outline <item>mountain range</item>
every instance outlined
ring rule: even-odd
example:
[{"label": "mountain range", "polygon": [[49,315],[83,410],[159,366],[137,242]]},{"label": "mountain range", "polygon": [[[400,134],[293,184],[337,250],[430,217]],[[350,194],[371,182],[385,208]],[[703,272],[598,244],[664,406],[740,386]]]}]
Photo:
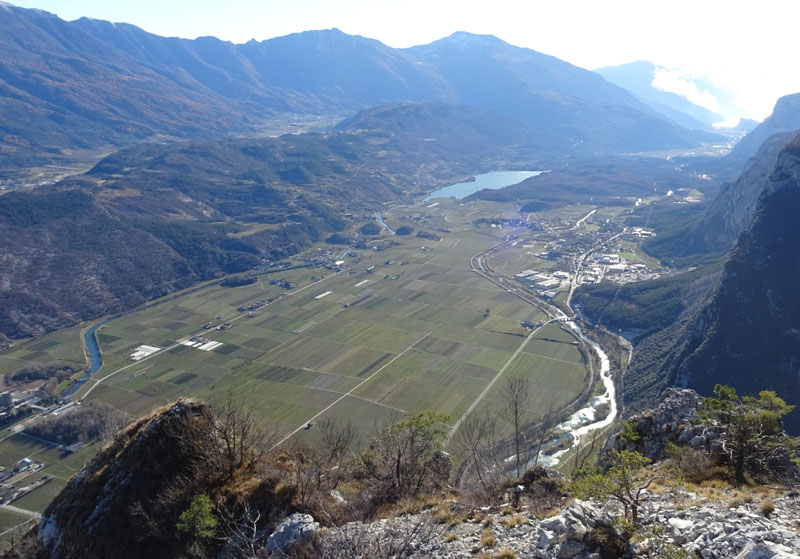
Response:
[{"label": "mountain range", "polygon": [[119,146],[143,139],[200,138],[264,132],[267,124],[286,120],[288,114],[343,115],[386,102],[435,101],[472,106],[513,118],[549,136],[557,136],[567,148],[564,153],[632,152],[689,147],[717,139],[712,133],[687,130],[597,74],[534,51],[510,45],[494,37],[459,32],[431,44],[396,50],[370,38],[348,35],[336,29],[306,32],[238,45],[207,36],[193,40],[157,36],[131,25],[83,18],[70,23],[46,12],[1,4],[0,11],[0,133],[4,139],[0,162],[7,169],[40,165],[77,148]]}]

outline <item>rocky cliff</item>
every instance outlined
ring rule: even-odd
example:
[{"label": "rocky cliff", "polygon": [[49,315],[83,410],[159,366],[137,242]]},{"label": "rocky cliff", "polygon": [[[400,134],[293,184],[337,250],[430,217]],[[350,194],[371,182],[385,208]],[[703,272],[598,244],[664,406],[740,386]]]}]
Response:
[{"label": "rocky cliff", "polygon": [[741,166],[745,164],[749,158],[756,154],[762,144],[771,136],[778,133],[794,132],[800,129],[800,94],[796,93],[782,97],[777,101],[772,114],[737,143],[726,158]]},{"label": "rocky cliff", "polygon": [[[800,237],[797,233],[797,217],[800,213],[800,137],[795,137],[781,152],[758,201],[752,224],[739,238],[725,267],[721,283],[711,303],[703,311],[695,324],[691,342],[693,349],[677,368],[680,383],[708,393],[716,383],[733,385],[741,392],[752,394],[765,389],[775,390],[791,404],[800,404],[800,265]],[[795,415],[788,425],[796,432],[800,427],[800,418]]]},{"label": "rocky cliff", "polygon": [[[708,234],[709,242],[722,245],[726,236],[742,225],[747,213],[752,212],[750,224],[740,235],[726,263],[719,283],[708,300],[692,308],[675,324],[651,336],[640,344],[626,376],[626,404],[637,406],[636,398],[645,392],[652,396],[672,383],[690,387],[709,395],[716,383],[731,385],[741,393],[753,395],[762,390],[774,390],[790,404],[800,404],[800,347],[798,340],[800,324],[800,268],[797,257],[800,252],[800,237],[796,232],[797,216],[800,209],[800,138],[794,137],[774,158],[774,164],[768,166],[769,153],[783,137],[777,134],[766,143],[758,160],[728,191],[729,197],[723,206],[733,211],[727,216],[720,210],[716,241]],[[786,423],[791,432],[800,431],[800,418],[796,411]]]},{"label": "rocky cliff", "polygon": [[724,184],[700,222],[689,233],[689,238],[685,245],[684,253],[678,256],[706,253],[721,253],[729,250],[738,237],[752,222],[756,206],[766,182],[775,165],[778,155],[783,148],[794,136],[794,132],[779,132],[765,139],[754,155],[748,160],[744,171],[735,181]]}]

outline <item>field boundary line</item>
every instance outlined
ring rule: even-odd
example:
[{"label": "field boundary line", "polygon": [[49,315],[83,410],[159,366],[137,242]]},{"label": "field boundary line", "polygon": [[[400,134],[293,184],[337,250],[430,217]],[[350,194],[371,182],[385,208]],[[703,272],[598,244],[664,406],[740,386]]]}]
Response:
[{"label": "field boundary line", "polygon": [[433,333],[439,327],[438,325],[432,329],[415,341],[404,350],[363,380],[346,392],[333,402],[321,410],[298,427],[272,446],[269,450],[272,450],[281,445],[297,433],[304,429],[307,425],[318,418],[366,383],[398,359],[414,348],[414,346]]},{"label": "field boundary line", "polygon": [[1,537],[17,529],[37,520],[39,519],[32,518],[28,518],[28,519],[14,527],[8,529],[1,533],[0,532],[0,537]]},{"label": "field boundary line", "polygon": [[457,431],[464,420],[469,416],[488,393],[492,387],[500,378],[505,372],[510,365],[522,351],[527,344],[539,330],[545,327],[551,321],[547,321],[537,328],[531,331],[530,333],[523,341],[512,355],[494,377],[488,384],[454,425],[449,434],[449,438],[452,438]]},{"label": "field boundary line", "polygon": [[[76,401],[82,401],[87,398],[92,391],[103,382],[115,375],[123,371],[135,366],[156,356],[159,356],[181,345],[180,341],[157,352],[151,354],[139,360],[124,366],[100,378],[96,379],[89,378],[86,382],[94,381],[94,384],[87,389],[87,391]],[[300,292],[310,288],[326,280],[338,275],[343,272],[336,272],[319,280],[289,293],[284,297],[277,299],[271,303],[267,303],[264,307],[268,306]],[[249,311],[240,314],[225,322],[231,323],[249,315]],[[197,333],[202,334],[206,330],[202,330]]]},{"label": "field boundary line", "polygon": [[42,516],[40,513],[11,505],[7,504],[0,505],[0,509],[3,509],[23,515],[36,520],[41,520]]}]

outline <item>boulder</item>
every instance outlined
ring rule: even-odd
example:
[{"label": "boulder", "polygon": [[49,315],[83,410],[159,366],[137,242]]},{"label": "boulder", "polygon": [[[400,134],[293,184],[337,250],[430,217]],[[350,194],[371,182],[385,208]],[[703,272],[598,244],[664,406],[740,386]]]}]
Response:
[{"label": "boulder", "polygon": [[736,557],[736,559],[789,559],[796,558],[796,555],[783,545],[772,545],[761,542],[760,543],[750,542]]},{"label": "boulder", "polygon": [[289,516],[280,523],[269,537],[267,541],[267,550],[269,554],[280,557],[286,554],[291,548],[297,544],[310,539],[319,528],[319,523],[315,522],[313,517],[308,514],[295,513]]},{"label": "boulder", "polygon": [[558,559],[571,559],[585,550],[585,545],[579,541],[570,539],[563,542],[559,547],[557,555]]}]

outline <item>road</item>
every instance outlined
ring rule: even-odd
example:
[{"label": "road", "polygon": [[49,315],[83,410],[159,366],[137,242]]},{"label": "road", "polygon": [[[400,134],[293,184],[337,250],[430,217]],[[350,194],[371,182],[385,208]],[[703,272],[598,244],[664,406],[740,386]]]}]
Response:
[{"label": "road", "polygon": [[517,239],[514,237],[510,237],[496,245],[478,253],[472,256],[470,263],[472,271],[481,276],[528,303],[534,305],[545,313],[550,320],[564,320],[569,318],[561,310],[527,293],[524,287],[513,280],[504,277],[491,271],[485,263],[484,259],[494,252],[502,249],[510,245]]},{"label": "road", "polygon": [[571,304],[571,300],[575,290],[579,285],[578,281],[581,269],[587,257],[591,254],[595,252],[604,245],[626,233],[627,228],[624,228],[623,231],[596,245],[580,256],[577,261],[570,282],[570,288],[565,303],[568,308],[572,309]]},{"label": "road", "polygon": [[404,355],[436,330],[440,326],[436,326],[421,337],[413,342],[404,350],[364,379],[323,409],[305,421],[294,430],[276,443],[269,449],[270,451],[278,447],[300,431],[304,429],[311,423],[335,406],[345,398],[353,393],[359,388]]},{"label": "road", "polygon": [[453,437],[463,422],[489,392],[493,385],[498,381],[509,366],[525,347],[530,339],[534,337],[537,332],[552,321],[547,321],[537,328],[533,329],[503,366],[479,395],[454,425],[451,430],[449,436],[451,439]]},{"label": "road", "polygon": [[[547,314],[549,321],[532,331],[515,353],[497,374],[492,381],[462,416],[451,431],[451,438],[465,418],[472,412],[491,387],[502,375],[508,366],[524,347],[530,338],[546,324],[557,321],[567,323],[578,333],[585,343],[593,346],[601,361],[601,369],[599,373],[604,383],[607,392],[612,400],[611,405],[612,411],[607,418],[600,422],[583,426],[578,430],[576,440],[584,433],[609,424],[615,420],[616,410],[613,379],[611,379],[607,356],[599,344],[585,336],[574,320],[576,316],[570,305],[571,297],[577,283],[580,270],[587,256],[599,248],[623,234],[624,231],[598,244],[579,257],[570,284],[570,291],[565,305],[572,315],[566,315],[563,311],[529,294],[525,288],[511,279],[493,272],[486,262],[486,258],[493,253],[509,246],[516,241],[516,237],[510,237],[494,246],[472,256],[470,263],[473,271],[521,299],[534,305]],[[576,227],[594,213],[594,209],[576,223]],[[591,369],[590,386],[595,382],[595,372]]]}]

